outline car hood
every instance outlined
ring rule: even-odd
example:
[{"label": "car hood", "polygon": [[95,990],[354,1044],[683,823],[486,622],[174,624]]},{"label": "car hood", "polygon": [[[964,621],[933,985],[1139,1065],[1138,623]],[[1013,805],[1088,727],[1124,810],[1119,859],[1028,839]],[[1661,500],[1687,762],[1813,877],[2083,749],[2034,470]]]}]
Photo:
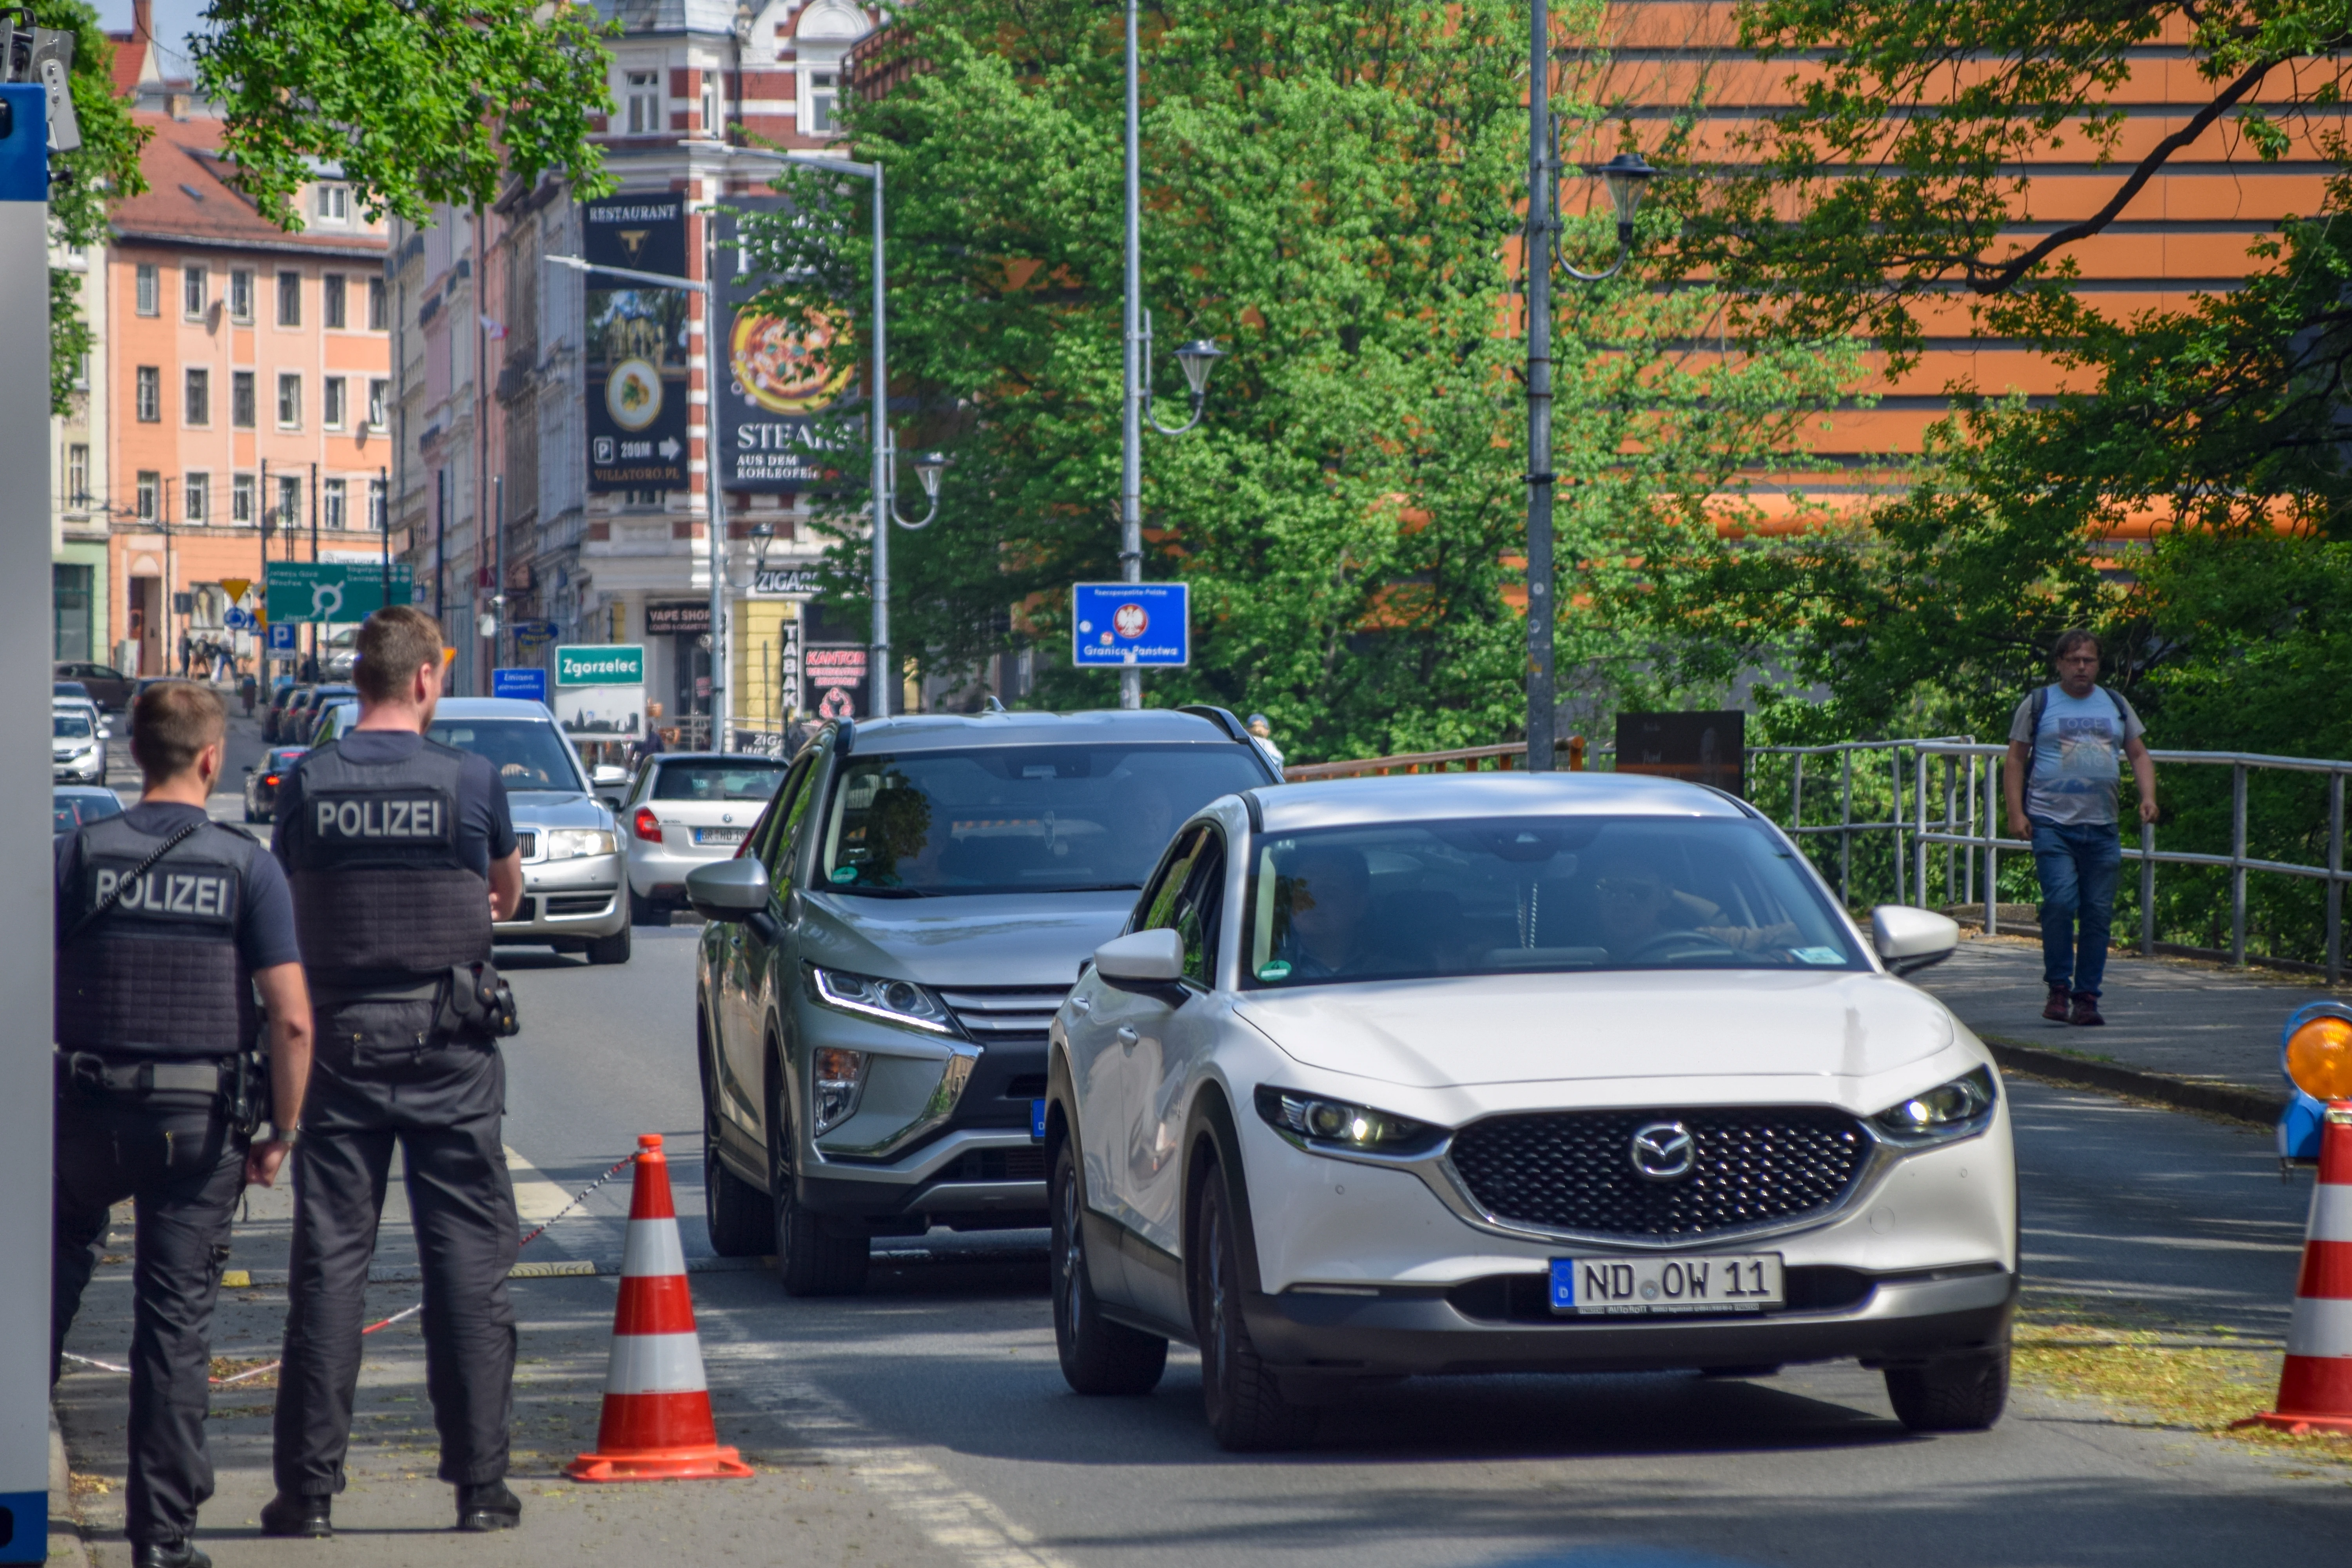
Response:
[{"label": "car hood", "polygon": [[1134,890],[887,900],[803,891],[798,945],[803,959],[849,971],[938,985],[1036,986],[1066,989],[1095,948],[1118,934],[1136,901]]},{"label": "car hood", "polygon": [[573,791],[509,791],[509,797],[510,816],[516,826],[538,828],[580,827],[592,829],[609,826],[610,811],[592,796]]},{"label": "car hood", "polygon": [[1650,973],[1499,976],[1308,987],[1287,993],[1245,992],[1235,1009],[1288,1056],[1309,1066],[1402,1085],[1431,1088],[1539,1080],[1805,1076],[1864,1078],[1935,1055],[1956,1038],[1952,1018],[1940,1003],[1907,984],[1874,973]]}]

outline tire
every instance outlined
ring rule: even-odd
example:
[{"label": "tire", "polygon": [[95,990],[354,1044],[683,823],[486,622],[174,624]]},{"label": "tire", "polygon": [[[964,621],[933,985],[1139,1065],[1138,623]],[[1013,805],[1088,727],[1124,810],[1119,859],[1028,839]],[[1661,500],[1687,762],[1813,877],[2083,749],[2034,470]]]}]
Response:
[{"label": "tire", "polygon": [[667,907],[656,904],[632,889],[628,894],[630,925],[667,926],[670,923]]},{"label": "tire", "polygon": [[744,1258],[763,1256],[773,1242],[773,1215],[769,1196],[761,1188],[735,1175],[719,1155],[720,1135],[709,1053],[711,1048],[706,1019],[698,1017],[698,1064],[704,1109],[705,1145],[704,1191],[706,1225],[713,1251],[723,1258]]},{"label": "tire", "polygon": [[1992,1427],[2003,1415],[2010,1381],[2011,1350],[2005,1345],[1997,1351],[1938,1361],[1921,1367],[1886,1369],[1884,1375],[1889,1398],[1898,1420],[1911,1432],[1980,1431]]},{"label": "tire", "polygon": [[625,923],[620,931],[612,936],[592,940],[585,944],[585,952],[591,964],[605,965],[627,963],[630,960],[632,948],[632,928]]},{"label": "tire", "polygon": [[788,1296],[805,1297],[853,1294],[864,1289],[869,1264],[869,1246],[866,1237],[842,1237],[826,1234],[821,1216],[803,1205],[795,1196],[790,1152],[794,1142],[787,1098],[778,1069],[772,1074],[767,1130],[769,1134],[772,1245],[780,1281]]},{"label": "tire", "polygon": [[1213,1438],[1228,1451],[1268,1451],[1300,1448],[1312,1440],[1317,1422],[1316,1407],[1290,1403],[1255,1351],[1242,1313],[1243,1281],[1237,1233],[1231,1214],[1232,1197],[1222,1173],[1213,1166],[1203,1179],[1195,1226],[1192,1276],[1194,1321],[1201,1348],[1204,1412]]},{"label": "tire", "polygon": [[1070,1388],[1078,1394],[1131,1396],[1150,1394],[1161,1380],[1169,1351],[1169,1342],[1102,1318],[1085,1258],[1078,1164],[1070,1142],[1066,1138],[1056,1155],[1052,1176],[1051,1260],[1055,1336],[1063,1374]]}]

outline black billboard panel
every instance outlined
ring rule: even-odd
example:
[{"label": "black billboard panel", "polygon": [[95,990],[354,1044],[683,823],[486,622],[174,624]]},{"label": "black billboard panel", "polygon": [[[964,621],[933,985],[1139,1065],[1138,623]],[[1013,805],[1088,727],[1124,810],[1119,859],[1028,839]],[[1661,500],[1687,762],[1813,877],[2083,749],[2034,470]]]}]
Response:
[{"label": "black billboard panel", "polygon": [[[752,308],[751,301],[774,275],[751,245],[740,242],[737,214],[723,211],[719,217],[721,310],[727,361],[718,407],[718,447],[723,489],[748,492],[793,493],[835,481],[844,468],[864,467],[853,429],[845,429],[833,413],[856,379],[847,368],[827,372],[822,354],[831,341],[831,328],[824,322],[788,322]],[[792,210],[786,198],[735,196],[725,204],[744,213],[776,214]]]},{"label": "black billboard panel", "polygon": [[[590,272],[585,294],[586,404],[590,491],[600,493],[634,489],[675,490],[689,489],[688,331],[697,297],[687,290],[635,284]],[[593,264],[679,276],[687,275],[687,224],[683,197],[668,195],[622,196],[583,205],[583,252]]]}]

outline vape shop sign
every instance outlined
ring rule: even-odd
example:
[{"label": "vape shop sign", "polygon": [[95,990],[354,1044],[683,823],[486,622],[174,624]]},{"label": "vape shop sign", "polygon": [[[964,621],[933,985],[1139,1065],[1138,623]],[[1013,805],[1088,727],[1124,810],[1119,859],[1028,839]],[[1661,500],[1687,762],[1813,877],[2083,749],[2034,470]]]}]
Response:
[{"label": "vape shop sign", "polygon": [[802,668],[808,695],[804,707],[824,720],[866,716],[870,649],[865,645],[810,645],[802,650]]}]

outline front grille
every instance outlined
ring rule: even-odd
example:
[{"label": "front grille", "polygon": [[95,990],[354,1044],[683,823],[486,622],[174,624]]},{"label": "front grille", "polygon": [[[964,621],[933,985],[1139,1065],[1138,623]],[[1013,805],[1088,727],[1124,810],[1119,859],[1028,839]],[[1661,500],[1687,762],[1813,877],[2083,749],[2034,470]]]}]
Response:
[{"label": "front grille", "polygon": [[602,913],[611,907],[614,896],[607,891],[587,894],[548,895],[544,899],[544,906],[548,916],[577,916]]},{"label": "front grille", "polygon": [[941,1174],[940,1180],[957,1182],[1045,1181],[1046,1174],[1044,1150],[1035,1148],[1023,1149],[971,1150],[950,1164]]},{"label": "front grille", "polygon": [[[1835,1205],[1850,1189],[1867,1156],[1870,1142],[1853,1117],[1830,1108],[1748,1110],[1584,1111],[1503,1116],[1475,1123],[1454,1136],[1450,1159],[1476,1201],[1496,1219],[1544,1228],[1652,1240],[1694,1237],[1734,1227],[1795,1219]],[[1670,1182],[1645,1179],[1632,1165],[1632,1143],[1636,1131],[1658,1121],[1680,1121],[1696,1142],[1697,1159],[1689,1175]]]},{"label": "front grille", "polygon": [[1051,1018],[1067,994],[1067,987],[965,987],[940,992],[940,999],[972,1039],[981,1042],[1044,1044]]},{"label": "front grille", "polygon": [[526,831],[517,831],[516,837],[520,858],[524,860],[530,860],[535,858],[537,847],[537,836],[535,832]]}]

